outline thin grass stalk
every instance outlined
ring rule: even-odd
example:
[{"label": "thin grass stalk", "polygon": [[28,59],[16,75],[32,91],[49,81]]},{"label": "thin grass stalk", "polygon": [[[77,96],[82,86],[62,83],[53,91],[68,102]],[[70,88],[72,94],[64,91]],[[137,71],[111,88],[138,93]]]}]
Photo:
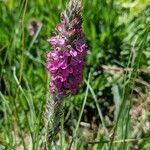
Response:
[{"label": "thin grass stalk", "polygon": [[[82,117],[85,106],[87,99],[89,90],[89,86],[87,85],[87,86],[84,99],[83,102],[81,110],[77,123],[74,134],[71,141],[69,146],[69,150],[71,149],[73,143],[75,138],[76,138],[79,127],[80,121],[81,121],[81,117]],[[89,85],[90,79],[90,73],[87,81],[87,82]]]},{"label": "thin grass stalk", "polygon": [[[142,54],[142,50],[146,42],[147,38],[148,33],[147,35],[145,31],[145,35],[142,41],[140,42],[137,56],[134,60],[134,61],[131,67],[131,68],[135,67],[134,68],[133,72],[130,73],[132,73],[130,79],[132,77],[134,80],[133,84],[132,82],[133,88],[134,86],[136,81],[135,80],[137,76],[138,76],[138,71],[140,63],[141,58],[140,60]],[[123,149],[125,149],[125,141],[127,134],[127,127],[129,122],[130,116],[130,110],[132,106],[132,103],[130,99],[127,115],[127,119],[125,128],[124,141],[123,145]],[[134,94],[133,93],[133,89],[132,87],[130,95]],[[136,65],[135,63],[136,61]]]}]

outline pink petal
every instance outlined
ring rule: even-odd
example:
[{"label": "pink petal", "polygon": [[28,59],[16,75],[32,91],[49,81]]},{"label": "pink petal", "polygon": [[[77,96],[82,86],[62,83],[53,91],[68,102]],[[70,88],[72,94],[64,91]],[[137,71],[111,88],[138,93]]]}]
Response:
[{"label": "pink petal", "polygon": [[74,57],[78,56],[77,55],[77,52],[74,50],[70,50],[70,54]]}]

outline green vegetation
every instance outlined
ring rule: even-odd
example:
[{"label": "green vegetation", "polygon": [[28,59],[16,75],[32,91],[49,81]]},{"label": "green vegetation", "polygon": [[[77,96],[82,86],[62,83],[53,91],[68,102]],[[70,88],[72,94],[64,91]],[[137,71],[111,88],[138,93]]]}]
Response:
[{"label": "green vegetation", "polygon": [[[88,0],[83,0],[83,29],[87,38],[89,49],[86,61],[84,76],[84,81],[80,89],[76,95],[70,96],[66,99],[66,105],[59,130],[51,145],[57,149],[64,150],[69,148],[82,150],[86,149],[101,150],[107,150],[111,149],[118,150],[135,149],[146,150],[150,150],[150,123],[148,119],[150,118],[150,4],[149,0]],[[50,47],[46,39],[53,34],[54,27],[59,21],[59,16],[64,9],[67,0],[0,0],[0,149],[12,150],[31,149],[38,150],[42,139],[43,117],[43,113],[44,107],[49,96],[48,89],[48,78],[45,67],[46,54]]]}]

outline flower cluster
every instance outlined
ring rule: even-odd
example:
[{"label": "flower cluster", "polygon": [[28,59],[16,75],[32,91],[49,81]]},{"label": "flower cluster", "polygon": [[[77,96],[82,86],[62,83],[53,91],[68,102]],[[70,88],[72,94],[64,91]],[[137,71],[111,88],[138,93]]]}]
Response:
[{"label": "flower cluster", "polygon": [[78,88],[80,83],[81,83],[83,76],[84,57],[86,53],[87,49],[87,46],[85,42],[85,38],[83,33],[81,29],[81,26],[80,19],[76,18],[77,17],[74,18],[68,23],[66,18],[63,15],[60,23],[56,26],[56,36],[54,36],[48,39],[48,41],[52,46],[52,50],[47,53],[47,62],[46,66],[47,70],[51,75],[51,80],[49,84],[49,88],[51,92],[57,92],[61,95],[62,94],[66,94],[69,92],[75,93]]}]

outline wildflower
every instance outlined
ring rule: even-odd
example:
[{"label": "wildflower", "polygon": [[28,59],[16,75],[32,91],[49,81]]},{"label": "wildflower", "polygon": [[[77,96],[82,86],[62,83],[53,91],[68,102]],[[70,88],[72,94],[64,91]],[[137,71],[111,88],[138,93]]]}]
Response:
[{"label": "wildflower", "polygon": [[79,86],[82,81],[83,77],[84,57],[86,53],[87,49],[87,46],[85,42],[85,38],[81,27],[82,20],[79,14],[78,10],[73,10],[75,11],[73,15],[71,16],[67,16],[67,9],[61,16],[61,22],[57,25],[56,26],[55,31],[56,35],[52,37],[47,40],[52,46],[52,50],[47,53],[47,59],[46,68],[48,72],[51,76],[51,80],[49,84],[49,88],[50,92],[56,92],[59,94],[75,93],[79,87]]},{"label": "wildflower", "polygon": [[[83,77],[84,57],[86,53],[87,49],[87,46],[85,42],[85,38],[81,27],[82,21],[80,13],[81,11],[81,0],[70,0],[70,2],[68,6],[64,12],[61,16],[61,20],[59,24],[57,25],[56,26],[55,31],[55,35],[50,38],[47,40],[52,46],[51,50],[47,53],[47,59],[46,68],[48,72],[51,76],[51,80],[49,84],[49,90],[51,93],[49,98],[47,101],[46,108],[44,114],[44,119],[45,127],[43,131],[44,135],[45,136],[41,139],[43,140],[42,147],[46,147],[48,139],[52,138],[55,134],[58,127],[60,123],[60,119],[63,113],[64,107],[64,99],[66,94],[71,93],[75,93],[79,87],[79,86],[82,81]],[[47,131],[48,128],[48,133]]]},{"label": "wildflower", "polygon": [[32,37],[35,36],[38,31],[38,29],[39,31],[42,26],[42,23],[39,21],[35,19],[31,19],[33,20],[30,20],[28,27],[28,31],[30,36]]}]

